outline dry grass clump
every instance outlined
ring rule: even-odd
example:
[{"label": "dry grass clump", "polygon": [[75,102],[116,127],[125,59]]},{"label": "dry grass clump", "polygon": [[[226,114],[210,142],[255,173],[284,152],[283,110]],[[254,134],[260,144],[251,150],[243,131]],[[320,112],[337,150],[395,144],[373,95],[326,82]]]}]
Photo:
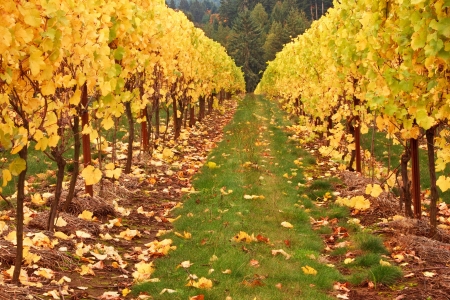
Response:
[{"label": "dry grass clump", "polygon": [[[62,232],[68,235],[73,234],[75,235],[77,230],[85,231],[93,235],[93,236],[97,236],[100,232],[100,224],[95,222],[91,221],[84,220],[67,213],[61,212],[58,217],[62,217],[67,223],[67,225],[63,227],[57,227],[57,230]],[[29,222],[28,227],[42,230],[46,230],[47,226],[47,222],[49,214],[49,212],[40,212]]]},{"label": "dry grass clump", "polygon": [[398,242],[403,248],[415,251],[415,255],[425,261],[434,263],[442,265],[447,265],[450,261],[450,245],[446,243],[439,242],[426,237],[413,235],[407,235],[398,237]]}]

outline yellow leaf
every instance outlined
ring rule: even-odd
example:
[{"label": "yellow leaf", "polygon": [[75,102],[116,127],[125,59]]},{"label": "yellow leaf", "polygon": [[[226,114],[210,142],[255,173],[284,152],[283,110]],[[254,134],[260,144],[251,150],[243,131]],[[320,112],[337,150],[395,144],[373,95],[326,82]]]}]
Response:
[{"label": "yellow leaf", "polygon": [[253,234],[251,236],[246,233],[247,232],[241,231],[237,234],[232,238],[231,237],[231,241],[236,242],[243,242],[250,243],[253,241],[257,241]]},{"label": "yellow leaf", "polygon": [[166,158],[171,158],[175,155],[174,154],[172,150],[168,148],[164,148],[163,153],[162,151],[163,158],[168,159]]},{"label": "yellow leaf", "polygon": [[131,230],[128,228],[124,231],[120,232],[119,237],[120,237],[124,239],[129,241],[133,239],[136,236],[140,237],[141,235],[139,231],[137,230]]},{"label": "yellow leaf", "polygon": [[447,177],[443,175],[441,175],[436,182],[436,185],[440,188],[442,192],[445,192],[450,189],[450,177]]},{"label": "yellow leaf", "polygon": [[119,179],[119,178],[121,175],[122,169],[120,168],[116,168],[112,170],[105,170],[105,176],[109,178]]},{"label": "yellow leaf", "polygon": [[353,258],[347,258],[344,260],[344,264],[348,264],[352,263],[355,259]]},{"label": "yellow leaf", "polygon": [[304,266],[306,267],[302,267],[302,272],[303,270],[304,274],[311,275],[317,275],[317,271],[313,268],[309,266]]},{"label": "yellow leaf", "polygon": [[49,95],[53,95],[55,92],[55,86],[52,80],[48,80],[41,88],[41,91],[42,95],[46,96]]},{"label": "yellow leaf", "polygon": [[90,165],[85,168],[84,169],[81,174],[82,176],[85,180],[86,185],[93,185],[97,183],[101,180],[102,176],[102,172],[97,168],[94,168],[94,167]]},{"label": "yellow leaf", "polygon": [[70,104],[77,106],[79,103],[81,99],[81,90],[77,89],[72,96],[69,101]]},{"label": "yellow leaf", "polygon": [[61,238],[59,239],[65,240],[69,240],[67,239],[71,238],[62,232],[59,231],[54,233],[54,237]]},{"label": "yellow leaf", "polygon": [[42,51],[41,51],[34,47],[31,47],[33,48],[29,51],[31,52],[29,59],[29,64],[32,75],[34,76],[38,75],[41,69],[41,68],[45,67],[45,63]]},{"label": "yellow leaf", "polygon": [[41,206],[39,205],[44,205],[47,201],[47,199],[43,199],[41,196],[41,194],[37,193],[31,196],[31,202],[36,205]]},{"label": "yellow leaf", "polygon": [[281,227],[282,226],[286,228],[293,228],[294,226],[290,223],[285,221],[281,223]]},{"label": "yellow leaf", "polygon": [[91,236],[90,234],[83,231],[79,231],[81,230],[75,232],[75,233],[77,237],[82,238],[90,238]]},{"label": "yellow leaf", "polygon": [[26,169],[26,162],[24,159],[20,158],[15,158],[11,163],[9,166],[9,171],[10,171],[12,175],[17,176],[23,171]]},{"label": "yellow leaf", "polygon": [[114,126],[114,122],[112,118],[110,117],[103,119],[101,123],[102,127],[106,130],[108,130]]},{"label": "yellow leaf", "polygon": [[122,290],[122,296],[125,297],[132,291],[127,288],[126,288]]},{"label": "yellow leaf", "polygon": [[38,270],[34,271],[34,274],[45,278],[48,279],[52,279],[55,275],[53,270],[46,268],[39,268]]},{"label": "yellow leaf", "polygon": [[214,162],[208,162],[207,165],[210,169],[214,169],[218,167],[216,163]]},{"label": "yellow leaf", "polygon": [[186,286],[190,286],[201,289],[208,289],[212,288],[213,285],[211,280],[204,277],[201,277],[198,281],[190,280],[189,281],[187,285],[186,283]]},{"label": "yellow leaf", "polygon": [[381,266],[390,266],[392,265],[388,262],[381,259],[380,260],[379,262]]},{"label": "yellow leaf", "polygon": [[85,275],[94,275],[95,277],[95,274],[91,266],[92,265],[82,265],[81,268],[80,275],[84,276]]},{"label": "yellow leaf", "polygon": [[8,182],[12,180],[12,176],[9,170],[7,169],[2,169],[2,177],[3,181],[2,186],[4,187],[6,186]]},{"label": "yellow leaf", "polygon": [[93,212],[92,212],[85,210],[80,214],[79,213],[78,218],[85,220],[91,221],[92,219],[93,221]]},{"label": "yellow leaf", "polygon": [[141,261],[135,265],[136,270],[132,275],[136,282],[141,282],[146,280],[150,278],[150,276],[154,271],[154,269],[153,262],[147,263],[145,261]]},{"label": "yellow leaf", "polygon": [[184,231],[184,233],[183,234],[176,232],[174,233],[175,235],[185,239],[191,239],[192,237],[191,233]]},{"label": "yellow leaf", "polygon": [[63,227],[67,225],[67,223],[62,217],[58,217],[55,221],[55,226],[58,227]]},{"label": "yellow leaf", "polygon": [[379,184],[368,184],[366,187],[366,194],[369,194],[373,197],[378,197],[383,191],[383,190]]},{"label": "yellow leaf", "polygon": [[424,274],[423,275],[426,277],[435,277],[433,276],[437,275],[437,273],[426,271],[422,273]]}]

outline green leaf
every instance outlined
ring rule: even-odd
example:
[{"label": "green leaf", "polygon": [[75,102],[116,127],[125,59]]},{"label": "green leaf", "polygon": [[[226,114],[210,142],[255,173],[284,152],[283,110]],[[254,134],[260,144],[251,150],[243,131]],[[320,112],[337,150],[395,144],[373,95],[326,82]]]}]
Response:
[{"label": "green leaf", "polygon": [[445,0],[443,6],[442,5],[443,8],[450,7],[450,0]]},{"label": "green leaf", "polygon": [[422,48],[425,46],[427,39],[427,32],[426,28],[422,27],[421,29],[417,31],[412,35],[411,46],[412,49],[415,50]]},{"label": "green leaf", "polygon": [[450,17],[446,17],[439,20],[439,22],[435,21],[437,20],[432,20],[429,25],[430,27],[434,29],[440,34],[445,36],[446,37],[450,37]]},{"label": "green leaf", "polygon": [[125,48],[124,48],[121,46],[118,47],[118,48],[114,50],[114,56],[115,60],[122,60],[123,56],[125,53]]},{"label": "green leaf", "polygon": [[437,39],[431,39],[424,49],[425,49],[425,55],[428,56],[435,56],[444,46],[444,44],[442,40],[441,39],[435,40]]},{"label": "green leaf", "polygon": [[393,103],[388,103],[385,107],[385,113],[389,116],[393,116],[396,111],[397,113],[398,107]]},{"label": "green leaf", "polygon": [[10,171],[12,175],[17,176],[23,171],[26,169],[26,165],[27,165],[25,160],[19,157],[13,160],[9,166],[9,171]]}]

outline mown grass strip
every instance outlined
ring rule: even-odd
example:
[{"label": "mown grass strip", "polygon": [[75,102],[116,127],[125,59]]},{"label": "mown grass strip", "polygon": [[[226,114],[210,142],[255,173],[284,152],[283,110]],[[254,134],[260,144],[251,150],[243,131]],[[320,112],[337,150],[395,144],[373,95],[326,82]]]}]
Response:
[{"label": "mown grass strip", "polygon": [[[181,218],[174,223],[174,231],[192,233],[192,239],[185,240],[173,235],[167,236],[173,239],[178,248],[168,257],[155,261],[157,269],[153,276],[159,278],[161,282],[140,284],[134,288],[134,293],[145,292],[155,296],[159,299],[185,299],[189,296],[204,294],[206,299],[255,299],[330,299],[325,290],[330,289],[334,281],[342,278],[338,271],[316,261],[324,247],[321,237],[311,229],[308,212],[296,205],[299,197],[297,183],[304,180],[300,170],[296,170],[293,161],[302,155],[306,155],[289,142],[286,134],[282,129],[282,122],[287,121],[273,103],[249,96],[240,105],[234,119],[225,129],[224,139],[210,155],[208,160],[217,164],[216,168],[203,167],[200,175],[196,178],[194,186],[199,193],[188,196],[183,208],[175,211]],[[214,286],[206,291],[186,286],[188,273],[211,279]],[[260,235],[261,240],[268,238],[269,242],[236,243],[229,240],[242,231],[255,236]],[[187,270],[176,266],[187,259],[194,264]],[[292,257],[288,260],[282,255],[272,255],[272,250],[283,250]],[[301,269],[308,266],[317,270],[317,275],[305,274]],[[165,288],[176,290],[173,294],[158,294]],[[289,222],[294,226],[290,229],[282,227],[281,222]],[[245,195],[264,196],[257,199],[245,199]],[[233,190],[229,195],[222,195],[221,189],[225,191]]]},{"label": "mown grass strip", "polygon": [[[320,178],[312,181],[305,178],[304,172],[313,173],[316,166],[316,160],[290,140],[284,129],[289,122],[284,114],[271,102],[248,95],[240,104],[233,121],[226,127],[224,139],[209,156],[208,161],[213,163],[204,166],[193,183],[198,193],[186,197],[183,208],[177,209],[174,213],[182,216],[174,224],[174,231],[181,233],[188,232],[192,234],[192,239],[183,239],[173,234],[163,237],[173,239],[177,249],[168,256],[155,261],[156,272],[151,276],[161,281],[140,284],[133,288],[134,294],[147,293],[158,299],[185,299],[197,295],[203,295],[208,299],[334,299],[331,293],[334,282],[351,282],[357,284],[366,281],[389,284],[401,274],[397,269],[379,268],[381,255],[386,253],[380,239],[361,231],[359,226],[346,223],[351,218],[349,208],[330,204],[323,206],[316,205],[325,194],[333,191],[337,178]],[[339,226],[347,228],[350,236],[341,241],[349,240],[348,246],[326,252],[324,239]],[[190,273],[211,280],[212,289],[199,289],[186,286]],[[337,217],[338,223],[313,229],[309,217],[333,219]],[[241,232],[259,237],[259,241],[237,243],[230,241]],[[360,254],[352,264],[343,264],[349,250]],[[272,250],[282,250],[290,256],[287,260],[283,254],[272,255]],[[187,269],[178,266],[185,260],[193,264]],[[294,228],[281,227],[281,222],[289,222]],[[165,289],[175,290],[173,294],[161,293]],[[318,272],[314,275],[306,273],[313,269]],[[345,270],[347,275],[342,275],[338,270]]]}]

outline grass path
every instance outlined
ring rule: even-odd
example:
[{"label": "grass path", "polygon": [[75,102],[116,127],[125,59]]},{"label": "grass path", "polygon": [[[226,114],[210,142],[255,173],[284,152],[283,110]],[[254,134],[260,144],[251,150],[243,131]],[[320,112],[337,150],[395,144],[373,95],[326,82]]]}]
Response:
[{"label": "grass path", "polygon": [[[183,207],[175,210],[173,216],[181,216],[174,224],[174,231],[181,233],[190,233],[193,237],[185,240],[171,233],[160,238],[172,238],[177,248],[166,257],[156,260],[153,278],[159,278],[160,282],[150,282],[135,286],[134,293],[145,292],[157,299],[185,299],[197,295],[203,295],[207,299],[332,299],[327,294],[333,283],[343,277],[336,269],[317,261],[325,246],[319,234],[310,227],[309,215],[300,202],[303,192],[297,183],[305,183],[302,172],[293,160],[301,160],[304,168],[309,162],[314,164],[314,159],[308,159],[308,154],[291,143],[283,129],[287,121],[274,104],[253,96],[247,96],[240,104],[233,121],[225,128],[224,139],[210,155],[207,163],[194,181],[194,187],[198,192],[187,197]],[[186,286],[189,275],[211,280],[212,289],[201,289]],[[248,242],[230,241],[234,237],[244,238],[245,234],[254,235],[255,240]],[[305,274],[301,269],[308,266],[317,270],[317,275]],[[289,260],[282,254],[273,255],[272,251],[281,249],[290,256]],[[186,269],[178,265],[184,261],[189,261],[192,265]],[[289,222],[294,228],[284,228],[281,222]],[[164,289],[172,289],[174,293],[161,293]]]}]

